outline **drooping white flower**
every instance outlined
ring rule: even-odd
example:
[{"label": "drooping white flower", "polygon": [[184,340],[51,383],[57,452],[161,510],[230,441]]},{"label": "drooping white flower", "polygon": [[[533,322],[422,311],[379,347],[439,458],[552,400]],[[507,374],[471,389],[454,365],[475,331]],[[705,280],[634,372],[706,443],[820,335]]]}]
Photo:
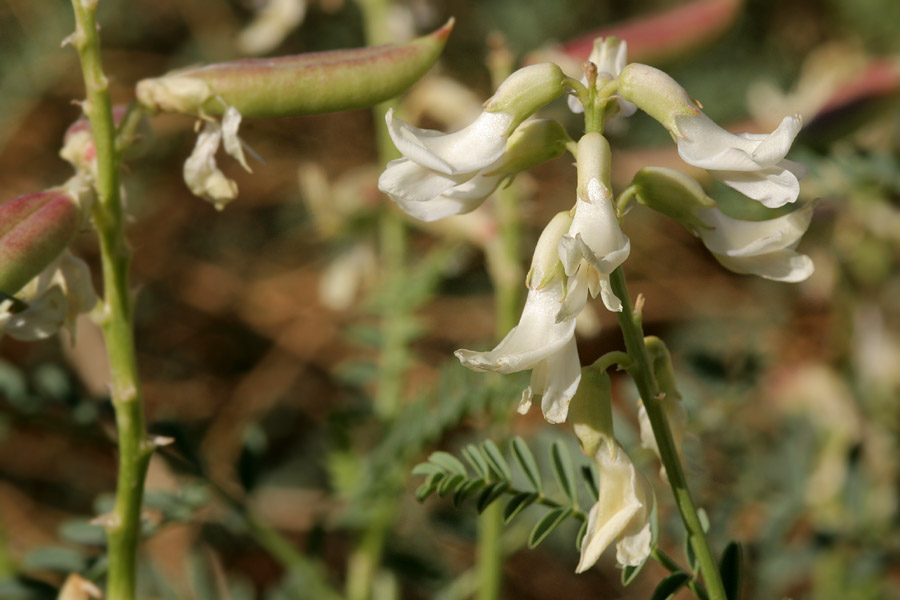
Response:
[{"label": "drooping white flower", "polygon": [[240,113],[233,107],[229,107],[223,115],[221,123],[211,119],[204,121],[203,128],[199,134],[193,151],[184,164],[183,175],[186,184],[193,194],[213,202],[217,209],[222,209],[224,205],[236,198],[238,190],[237,185],[234,181],[226,177],[218,167],[215,157],[220,145],[224,146],[225,151],[239,162],[246,171],[251,172],[244,156],[241,141],[237,134],[241,119]]},{"label": "drooping white flower", "polygon": [[749,221],[732,218],[723,213],[695,180],[676,170],[659,167],[646,167],[636,174],[630,189],[637,201],[678,221],[701,240],[723,266],[737,273],[752,274],[777,281],[797,282],[807,279],[815,268],[810,258],[795,251],[812,218],[812,203],[800,206],[788,214],[767,220]]},{"label": "drooping white flower", "polygon": [[520,125],[505,143],[504,152],[493,162],[478,171],[461,175],[446,174],[422,166],[414,161],[404,158],[390,162],[379,180],[379,187],[384,191],[408,214],[422,221],[430,222],[452,215],[468,213],[476,208],[505,181],[519,173],[545,161],[562,155],[570,139],[562,126],[557,121],[542,119],[531,119]]},{"label": "drooping white flower", "polygon": [[406,211],[420,220],[432,221],[454,214],[469,212],[478,206],[510,173],[501,169],[508,139],[520,124],[540,107],[562,93],[564,76],[557,66],[548,63],[522,68],[509,77],[486,104],[484,111],[469,126],[450,134],[415,127],[395,118],[392,111],[387,111],[386,120],[390,136],[403,157],[390,162],[379,180],[379,188]]},{"label": "drooping white flower", "polygon": [[97,301],[91,281],[89,269],[85,263],[67,251],[17,293],[17,298],[27,303],[27,307],[18,311],[17,303],[8,299],[0,302],[0,332],[22,341],[32,341],[46,338],[56,333],[61,326],[66,325],[74,336],[75,320],[78,315],[90,311]]},{"label": "drooping white flower", "polygon": [[602,554],[615,541],[617,562],[623,566],[638,566],[649,556],[651,549],[650,513],[652,508],[652,493],[649,484],[637,470],[621,446],[611,438],[607,438],[599,446],[594,457],[599,473],[599,498],[589,512],[586,533],[581,545],[581,556],[575,572],[584,572],[596,563]]},{"label": "drooping white flower", "polygon": [[633,63],[626,66],[619,75],[619,93],[665,126],[676,140],[679,154],[687,163],[708,170],[712,176],[745,195],[772,209],[797,200],[799,192],[799,179],[807,172],[803,166],[785,158],[802,125],[800,115],[785,117],[777,129],[770,134],[733,134],[721,128],[705,115],[677,82],[664,72],[646,65]]},{"label": "drooping white flower", "polygon": [[706,169],[714,177],[732,188],[770,208],[776,208],[795,201],[799,194],[799,181],[806,173],[806,167],[785,157],[802,126],[800,115],[785,117],[777,129],[769,134],[733,134],[721,128],[704,114],[693,115],[676,117],[675,121],[681,135],[677,139],[678,154],[689,164]]},{"label": "drooping white flower", "polygon": [[[599,85],[617,77],[627,63],[627,42],[613,37],[597,38],[594,42],[588,61],[597,66],[597,81]],[[635,113],[637,108],[634,104],[622,98],[617,98],[618,116],[626,117]],[[576,113],[584,113],[584,108],[576,96],[572,95],[568,99],[569,109]],[[587,75],[581,78],[581,84],[588,85]]]},{"label": "drooping white flower", "polygon": [[761,221],[745,221],[728,217],[717,208],[702,208],[697,210],[697,215],[707,228],[698,228],[697,232],[704,244],[724,267],[736,273],[756,275],[768,279],[785,282],[799,282],[808,278],[814,271],[813,261],[808,256],[798,253],[795,249],[810,223],[813,211],[809,203],[790,213],[773,219]]},{"label": "drooping white flower", "polygon": [[610,311],[617,312],[622,309],[621,300],[613,293],[609,280],[610,274],[627,259],[630,252],[630,242],[620,228],[612,202],[611,192],[602,182],[608,172],[609,151],[608,144],[600,134],[590,133],[582,137],[578,144],[578,198],[571,227],[560,240],[558,250],[565,272],[569,279],[567,300],[560,318],[574,317],[583,309],[588,293],[595,297],[600,294],[605,305]]},{"label": "drooping white flower", "polygon": [[556,244],[569,225],[570,219],[567,213],[560,213],[547,225],[537,245],[528,280],[529,290],[520,321],[492,351],[482,352],[460,349],[455,354],[466,367],[480,371],[494,371],[505,374],[526,370],[533,370],[530,385],[523,393],[518,411],[524,414],[530,407],[534,396],[542,396],[541,406],[544,416],[551,423],[565,422],[569,404],[577,389],[582,374],[574,335],[575,319],[557,320],[566,293],[565,282],[555,251]]}]

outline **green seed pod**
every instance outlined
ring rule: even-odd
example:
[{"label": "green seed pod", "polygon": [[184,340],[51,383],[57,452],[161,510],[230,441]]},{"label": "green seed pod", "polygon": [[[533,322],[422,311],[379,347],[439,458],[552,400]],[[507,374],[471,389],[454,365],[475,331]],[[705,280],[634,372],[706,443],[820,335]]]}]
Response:
[{"label": "green seed pod", "polygon": [[139,102],[149,110],[200,115],[219,116],[231,105],[247,118],[266,118],[331,112],[367,107],[399,95],[425,74],[437,59],[453,26],[453,19],[435,32],[406,43],[272,58],[246,59],[175,71],[158,78],[146,79],[138,83],[136,92]]},{"label": "green seed pod", "polygon": [[0,291],[10,296],[16,293],[64,251],[79,229],[81,221],[81,209],[75,195],[64,189],[55,189],[21,196],[0,205]]}]

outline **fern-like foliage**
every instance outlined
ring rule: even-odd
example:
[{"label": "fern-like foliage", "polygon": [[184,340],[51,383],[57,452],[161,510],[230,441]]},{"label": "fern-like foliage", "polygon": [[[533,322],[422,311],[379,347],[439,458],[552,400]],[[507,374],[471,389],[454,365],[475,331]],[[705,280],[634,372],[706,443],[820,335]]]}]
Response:
[{"label": "fern-like foliage", "polygon": [[[493,440],[487,440],[478,445],[470,444],[460,451],[464,461],[449,453],[441,451],[433,452],[427,461],[415,466],[411,474],[425,477],[424,481],[416,491],[416,499],[423,501],[433,494],[451,497],[454,505],[459,506],[472,497],[479,513],[497,501],[505,500],[504,520],[507,525],[526,508],[538,504],[549,509],[533,527],[528,541],[529,547],[534,548],[567,519],[574,518],[583,522],[576,540],[578,549],[586,529],[587,513],[579,503],[579,481],[587,487],[592,497],[597,498],[597,484],[594,469],[588,465],[579,470],[582,476],[579,480],[569,452],[558,440],[550,448],[550,460],[556,480],[554,493],[548,493],[535,457],[528,445],[521,437],[515,437],[509,442],[508,459]],[[525,477],[515,478],[513,465]],[[524,485],[516,483],[516,479],[524,481]]]}]

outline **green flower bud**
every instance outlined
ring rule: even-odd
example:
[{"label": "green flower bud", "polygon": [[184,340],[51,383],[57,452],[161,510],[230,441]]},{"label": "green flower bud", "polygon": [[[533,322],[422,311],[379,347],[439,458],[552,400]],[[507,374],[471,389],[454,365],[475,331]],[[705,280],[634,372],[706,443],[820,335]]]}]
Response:
[{"label": "green flower bud", "polygon": [[626,193],[632,193],[638,202],[677,221],[696,235],[702,229],[708,229],[707,225],[697,216],[697,209],[716,207],[715,201],[706,195],[699,183],[689,176],[677,170],[660,167],[645,167],[635,175],[632,184]]},{"label": "green flower bud", "polygon": [[63,188],[59,188],[21,196],[0,205],[0,292],[10,296],[16,293],[63,252],[76,234],[81,224],[82,210],[75,194]]},{"label": "green flower bud", "polygon": [[147,79],[138,83],[136,92],[139,102],[150,110],[214,116],[223,114],[228,107],[234,107],[244,118],[278,117],[339,111],[367,107],[396,96],[412,85],[433,65],[443,48],[453,25],[453,19],[435,32],[406,43],[274,58],[247,59],[176,71],[158,78]]}]

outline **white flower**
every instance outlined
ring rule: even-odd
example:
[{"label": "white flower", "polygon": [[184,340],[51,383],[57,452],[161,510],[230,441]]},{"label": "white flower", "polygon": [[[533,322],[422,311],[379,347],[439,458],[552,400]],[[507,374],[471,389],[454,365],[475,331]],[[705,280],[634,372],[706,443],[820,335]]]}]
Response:
[{"label": "white flower", "polygon": [[675,117],[675,121],[678,132],[677,142],[678,152],[682,159],[694,166],[706,169],[714,177],[732,188],[770,208],[776,208],[795,201],[799,193],[799,181],[806,173],[805,167],[798,163],[784,159],[802,126],[800,115],[785,117],[777,129],[770,134],[732,134],[721,128],[702,112],[696,115]]},{"label": "white flower", "polygon": [[386,193],[405,211],[421,220],[432,221],[454,214],[469,212],[478,206],[510,172],[496,172],[502,164],[502,158],[507,148],[507,140],[520,124],[542,106],[563,92],[565,76],[557,66],[550,63],[543,63],[519,69],[503,82],[474,122],[459,131],[450,134],[415,127],[395,118],[391,110],[385,116],[390,136],[403,158],[391,161],[379,180],[379,189]]},{"label": "white flower", "polygon": [[589,512],[586,534],[581,545],[581,557],[575,572],[581,573],[593,566],[609,545],[616,541],[617,561],[621,566],[638,566],[650,555],[651,534],[649,517],[652,507],[652,492],[648,483],[636,469],[625,452],[614,440],[607,438],[600,445],[594,456],[599,473],[599,499]]},{"label": "white flower", "polygon": [[394,118],[393,111],[389,110],[386,117],[389,132],[396,146],[404,157],[390,162],[378,182],[379,189],[387,194],[406,212],[420,220],[432,221],[452,215],[466,213],[478,207],[489,194],[493,192],[504,176],[500,174],[486,175],[496,163],[500,161],[506,147],[508,131],[513,119],[512,115],[501,112],[483,112],[472,124],[461,130],[451,134],[417,128]]},{"label": "white flower", "polygon": [[66,325],[74,337],[75,319],[80,314],[90,311],[96,303],[96,298],[91,281],[89,269],[86,264],[66,251],[20,291],[17,296],[28,304],[23,310],[16,310],[16,302],[8,299],[0,302],[0,331],[22,341],[32,341],[47,338],[54,334],[61,326]]},{"label": "white flower", "polygon": [[460,349],[455,354],[466,367],[480,371],[495,371],[505,374],[532,369],[531,385],[524,390],[518,410],[523,414],[529,410],[534,396],[542,396],[542,410],[545,418],[552,423],[565,422],[569,404],[577,389],[581,376],[581,368],[574,336],[575,318],[560,321],[557,317],[566,293],[565,282],[555,250],[556,243],[571,221],[567,213],[559,213],[546,227],[537,244],[528,279],[529,290],[519,322],[492,351],[482,352]]},{"label": "white flower", "polygon": [[619,75],[619,93],[666,127],[676,140],[679,154],[687,163],[708,170],[712,176],[745,195],[773,208],[796,201],[799,193],[799,178],[805,175],[806,167],[784,158],[802,125],[800,116],[785,117],[772,134],[732,134],[721,128],[705,115],[677,82],[664,72],[646,65],[633,63],[626,66]]},{"label": "white flower", "polygon": [[184,164],[183,171],[184,180],[193,194],[213,202],[217,209],[222,209],[224,205],[236,198],[238,190],[236,183],[226,177],[218,167],[215,156],[221,143],[225,151],[239,162],[246,171],[251,172],[243,153],[241,141],[237,134],[241,119],[240,113],[233,107],[229,107],[223,115],[221,124],[214,120],[206,120],[202,130],[199,134],[193,151]]},{"label": "white flower", "polygon": [[612,202],[611,191],[599,180],[605,170],[603,160],[608,161],[608,147],[606,141],[598,134],[587,134],[578,142],[578,158],[579,186],[574,218],[567,234],[562,237],[558,246],[559,255],[566,274],[569,278],[568,295],[565,306],[560,318],[575,317],[585,305],[588,291],[593,298],[600,294],[605,305],[610,311],[617,312],[622,309],[621,300],[613,293],[608,276],[626,260],[630,252],[630,242],[620,228]]},{"label": "white flower", "polygon": [[[587,60],[597,66],[597,82],[601,84],[618,76],[627,63],[627,42],[613,37],[597,38]],[[627,117],[635,113],[637,109],[636,105],[621,98],[617,98],[619,116]],[[572,94],[568,99],[569,109],[576,113],[584,113],[584,108],[579,99]],[[586,75],[581,78],[581,84],[587,85],[588,81]]]},{"label": "white flower", "polygon": [[777,281],[788,282],[798,282],[807,279],[814,271],[813,261],[807,256],[794,251],[811,222],[813,205],[806,205],[786,215],[765,221],[743,221],[726,216],[718,208],[700,208],[695,213],[708,228],[698,228],[697,232],[704,244],[724,267],[736,273],[751,274]]},{"label": "white flower", "polygon": [[462,349],[454,353],[467,368],[480,371],[495,371],[506,374],[531,369],[532,373],[530,385],[523,393],[518,410],[522,415],[528,411],[534,396],[542,395],[542,412],[549,423],[560,423],[565,421],[570,400],[576,391],[581,377],[581,368],[574,336],[575,318],[559,322],[556,318],[565,294],[564,280],[557,277],[544,287],[529,290],[525,305],[519,322],[493,350],[486,352],[478,352]]}]

